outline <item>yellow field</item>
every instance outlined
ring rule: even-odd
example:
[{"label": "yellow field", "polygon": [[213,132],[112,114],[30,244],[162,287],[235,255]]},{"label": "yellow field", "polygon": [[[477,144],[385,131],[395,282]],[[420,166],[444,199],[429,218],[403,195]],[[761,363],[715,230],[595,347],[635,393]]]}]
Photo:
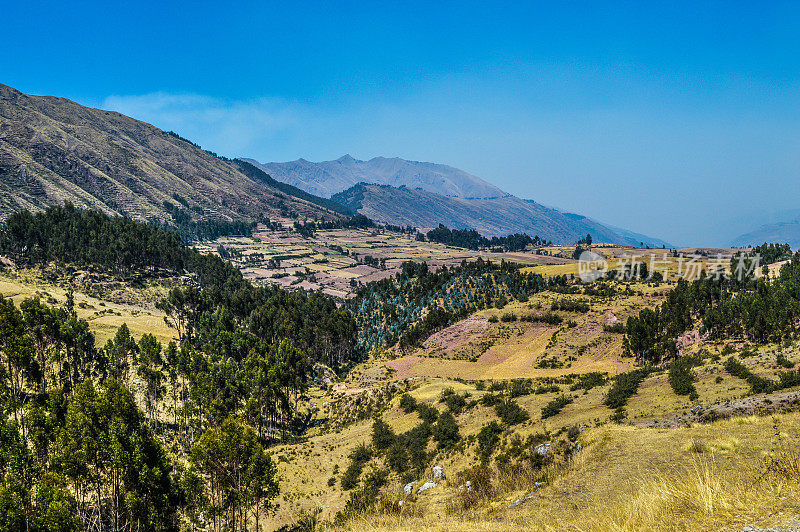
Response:
[{"label": "yellow field", "polygon": [[[104,345],[106,341],[114,336],[119,326],[126,323],[136,339],[147,333],[151,333],[164,343],[177,338],[176,331],[168,327],[164,321],[164,314],[151,304],[122,304],[96,298],[76,290],[74,293],[75,307],[78,317],[87,320],[94,335],[98,346]],[[56,284],[44,281],[35,271],[0,271],[0,295],[10,298],[18,305],[24,299],[37,296],[50,305],[62,305],[67,299],[67,283]]]}]

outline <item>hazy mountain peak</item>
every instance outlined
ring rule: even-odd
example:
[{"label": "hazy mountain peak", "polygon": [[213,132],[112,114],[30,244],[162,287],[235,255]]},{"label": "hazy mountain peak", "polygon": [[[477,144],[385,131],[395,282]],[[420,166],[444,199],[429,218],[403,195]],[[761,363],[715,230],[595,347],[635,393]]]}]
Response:
[{"label": "hazy mountain peak", "polygon": [[497,187],[476,176],[447,165],[427,162],[411,161],[396,157],[390,158],[379,156],[366,161],[357,159],[347,153],[339,159],[314,163],[301,159],[294,162],[274,163],[259,163],[251,159],[244,159],[265,171],[275,179],[289,184],[316,195],[328,198],[361,182],[399,187],[418,188],[441,195],[465,198],[491,198],[504,197],[508,195]]}]

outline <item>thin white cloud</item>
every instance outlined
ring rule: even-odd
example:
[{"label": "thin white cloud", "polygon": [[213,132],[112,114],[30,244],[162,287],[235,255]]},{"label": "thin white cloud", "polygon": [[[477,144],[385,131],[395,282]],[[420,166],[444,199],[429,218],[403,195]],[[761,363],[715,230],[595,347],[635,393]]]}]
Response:
[{"label": "thin white cloud", "polygon": [[281,139],[293,135],[303,124],[300,108],[280,100],[264,98],[250,101],[228,101],[198,94],[175,94],[158,92],[142,95],[115,95],[107,97],[102,104],[103,109],[115,111],[155,125],[161,129],[173,131],[207,148],[229,156],[247,155],[268,141],[280,143]]}]

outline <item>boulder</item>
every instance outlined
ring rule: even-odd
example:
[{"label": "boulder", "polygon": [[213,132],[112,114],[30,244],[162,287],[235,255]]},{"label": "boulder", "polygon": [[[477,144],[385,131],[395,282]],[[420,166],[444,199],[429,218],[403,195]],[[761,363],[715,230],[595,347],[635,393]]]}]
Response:
[{"label": "boulder", "polygon": [[413,493],[413,489],[414,485],[419,481],[414,481],[410,482],[404,486],[404,495],[409,496]]},{"label": "boulder", "polygon": [[422,493],[424,491],[428,490],[428,489],[436,487],[436,483],[432,481],[427,481],[419,488],[418,493]]},{"label": "boulder", "polygon": [[435,466],[432,470],[432,479],[441,481],[446,479],[446,476],[442,467],[440,466]]},{"label": "boulder", "polygon": [[551,447],[550,443],[544,443],[538,445],[534,447],[534,452],[535,452],[541,456],[546,457],[549,452]]}]

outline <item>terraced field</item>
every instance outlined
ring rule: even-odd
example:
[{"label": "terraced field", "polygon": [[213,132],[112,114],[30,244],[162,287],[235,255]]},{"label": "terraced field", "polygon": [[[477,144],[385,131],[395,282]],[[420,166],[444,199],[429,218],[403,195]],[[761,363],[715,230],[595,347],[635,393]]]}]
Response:
[{"label": "terraced field", "polygon": [[336,297],[348,297],[358,283],[366,283],[394,275],[405,261],[427,261],[430,267],[435,268],[481,257],[495,261],[506,260],[530,266],[575,262],[570,258],[556,257],[533,252],[495,253],[455,248],[436,243],[416,241],[412,235],[376,230],[347,229],[318,231],[313,238],[306,238],[293,231],[267,231],[262,229],[251,237],[226,237],[199,245],[198,249],[204,252],[218,252],[221,246],[233,263],[240,267],[246,277],[259,282],[267,282],[291,289],[321,290]]}]

